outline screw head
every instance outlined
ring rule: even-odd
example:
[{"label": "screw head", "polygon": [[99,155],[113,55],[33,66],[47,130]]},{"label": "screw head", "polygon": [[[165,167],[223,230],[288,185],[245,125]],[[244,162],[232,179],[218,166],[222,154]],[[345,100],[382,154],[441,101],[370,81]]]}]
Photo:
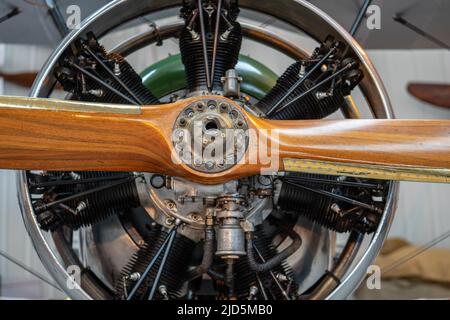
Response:
[{"label": "screw head", "polygon": [[189,108],[185,110],[185,114],[190,118],[194,116],[194,112],[192,108]]},{"label": "screw head", "polygon": [[220,112],[224,113],[228,111],[228,105],[225,103],[221,103],[219,107],[220,111]]},{"label": "screw head", "polygon": [[198,102],[196,105],[196,109],[199,111],[203,111],[205,108],[205,104],[202,102]]},{"label": "screw head", "polygon": [[167,207],[170,209],[174,209],[175,208],[175,204],[171,201],[168,201],[167,203]]}]

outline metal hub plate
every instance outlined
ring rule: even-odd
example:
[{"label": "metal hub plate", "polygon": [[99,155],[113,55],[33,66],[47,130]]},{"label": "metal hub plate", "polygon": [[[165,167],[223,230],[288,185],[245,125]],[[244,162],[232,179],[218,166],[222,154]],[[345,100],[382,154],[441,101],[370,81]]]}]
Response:
[{"label": "metal hub plate", "polygon": [[177,155],[180,161],[196,171],[211,173],[215,173],[224,171],[232,167],[242,159],[247,149],[248,143],[248,125],[241,111],[227,99],[208,99],[206,98],[195,101],[185,108],[178,117],[174,125],[173,130],[172,141]]}]

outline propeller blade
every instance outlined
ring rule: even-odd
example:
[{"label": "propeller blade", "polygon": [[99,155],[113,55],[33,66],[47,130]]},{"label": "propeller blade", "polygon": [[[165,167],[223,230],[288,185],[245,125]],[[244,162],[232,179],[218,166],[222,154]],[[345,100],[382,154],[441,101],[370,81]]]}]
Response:
[{"label": "propeller blade", "polygon": [[450,108],[450,84],[438,84],[416,83],[412,83],[408,85],[408,89],[409,93],[415,97],[420,100],[437,106],[446,108]]},{"label": "propeller blade", "polygon": [[[296,171],[389,180],[400,180],[450,183],[450,120],[312,120],[286,121],[261,119],[245,111],[235,102],[227,100],[230,105],[241,112],[248,126],[248,147],[241,162],[226,170],[213,173],[197,170],[192,166],[174,161],[173,154],[172,131],[181,114],[185,115],[188,107],[196,104],[200,100],[226,100],[222,97],[209,96],[182,100],[171,104],[141,107],[15,97],[0,97],[0,168],[32,170],[133,171],[152,172],[181,177],[194,181],[209,184],[216,184],[240,177],[282,171]],[[198,114],[201,120],[210,121],[206,110],[202,109]]]},{"label": "propeller blade", "polygon": [[430,182],[450,182],[450,120],[353,120],[322,121],[314,120],[276,123],[272,122],[268,125],[279,129],[280,157],[283,162],[283,169],[287,171],[297,171],[321,174],[327,174],[389,180],[400,180]]},{"label": "propeller blade", "polygon": [[10,73],[7,73],[0,71],[0,77],[5,79],[5,80],[14,84],[20,86],[27,88],[31,88],[35,79],[36,79],[37,73],[35,72]]},{"label": "propeller blade", "polygon": [[171,146],[170,135],[173,124],[170,118],[178,116],[180,103],[151,107],[127,106],[17,97],[0,97],[0,168],[11,169],[60,170],[113,171],[157,171],[164,169],[171,174],[181,174],[173,167],[164,168],[163,162],[171,164]]}]

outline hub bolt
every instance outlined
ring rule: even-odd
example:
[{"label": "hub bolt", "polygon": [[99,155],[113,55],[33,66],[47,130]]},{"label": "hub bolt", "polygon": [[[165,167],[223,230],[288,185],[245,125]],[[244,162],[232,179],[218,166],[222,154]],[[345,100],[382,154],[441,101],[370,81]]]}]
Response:
[{"label": "hub bolt", "polygon": [[220,108],[220,112],[224,113],[228,111],[228,105],[224,103],[221,103],[219,107]]},{"label": "hub bolt", "polygon": [[202,102],[198,102],[196,106],[197,110],[199,111],[203,111],[205,108],[205,104]]}]

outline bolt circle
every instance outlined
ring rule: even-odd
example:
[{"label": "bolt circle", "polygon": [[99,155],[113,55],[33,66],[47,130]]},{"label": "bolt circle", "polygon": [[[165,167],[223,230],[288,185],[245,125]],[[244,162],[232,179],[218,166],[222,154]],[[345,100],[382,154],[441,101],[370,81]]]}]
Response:
[{"label": "bolt circle", "polygon": [[[241,130],[246,130],[248,126],[245,118],[239,107],[233,102],[221,97],[213,98],[209,97],[208,99],[199,99],[186,106],[175,122],[173,129],[172,142],[179,159],[186,165],[196,171],[208,173],[217,173],[229,169],[238,163],[243,157],[248,146],[249,140],[248,136],[241,133]],[[211,150],[216,150],[217,147],[225,149],[223,155],[218,159],[212,159],[210,154]],[[230,139],[226,138],[228,134],[234,135],[232,142],[232,146],[228,146]],[[195,150],[194,147],[198,142],[201,150]]]}]

